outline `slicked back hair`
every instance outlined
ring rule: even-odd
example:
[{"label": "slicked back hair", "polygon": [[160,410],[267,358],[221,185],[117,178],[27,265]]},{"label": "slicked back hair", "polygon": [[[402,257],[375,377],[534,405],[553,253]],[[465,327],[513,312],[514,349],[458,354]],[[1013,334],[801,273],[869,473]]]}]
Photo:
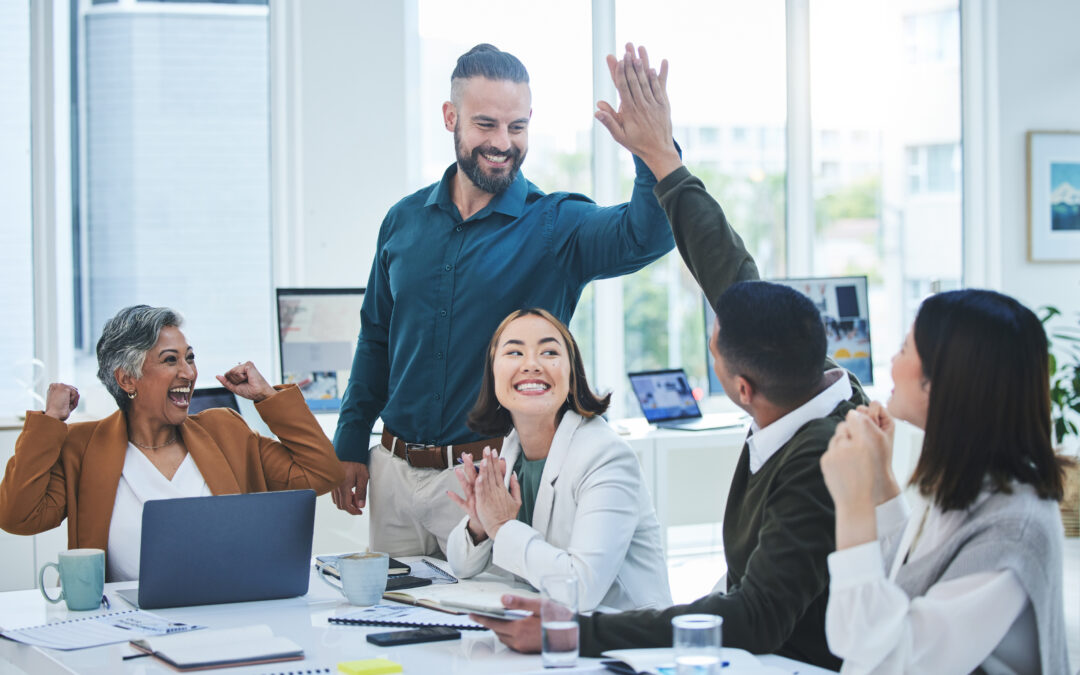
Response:
[{"label": "slicked back hair", "polygon": [[819,311],[807,297],[789,287],[764,281],[745,281],[732,285],[717,301],[715,310],[719,325],[717,346],[730,374],[743,376],[758,392],[775,405],[792,409],[804,403],[818,393],[822,381],[826,352],[826,335]]},{"label": "slicked back hair", "polygon": [[96,347],[98,363],[98,378],[115,400],[120,409],[126,411],[130,404],[130,399],[116,380],[115,372],[118,368],[136,379],[141,378],[146,354],[157,342],[161,329],[167,326],[180,327],[184,320],[179,313],[167,307],[151,307],[147,305],[137,305],[124,308],[106,322]]},{"label": "slicked back hair", "polygon": [[546,320],[554,326],[565,344],[571,366],[568,397],[556,415],[556,425],[567,409],[572,409],[583,417],[588,418],[605,413],[610,403],[611,393],[599,398],[589,387],[582,358],[577,344],[567,327],[551,313],[541,308],[528,308],[514,311],[500,323],[490,340],[486,355],[483,379],[477,401],[468,416],[467,425],[475,432],[493,436],[505,436],[513,429],[511,414],[501,407],[496,397],[493,373],[493,363],[498,347],[499,339],[507,326],[516,319],[528,316],[537,316]]},{"label": "slicked back hair", "polygon": [[927,419],[923,447],[910,483],[944,510],[968,508],[976,499],[988,478],[992,489],[1008,493],[1010,480],[1031,484],[1040,497],[1061,500],[1063,493],[1062,461],[1052,448],[1048,361],[1048,342],[1042,324],[1031,310],[1009,296],[986,290],[968,289],[937,294],[923,301],[913,326],[916,351],[922,363],[923,376],[930,382]]},{"label": "slicked back hair", "polygon": [[459,57],[451,77],[451,102],[456,106],[460,106],[462,91],[466,80],[475,77],[481,77],[494,81],[508,81],[529,84],[528,72],[518,58],[507,52],[502,51],[490,44],[480,43]]}]

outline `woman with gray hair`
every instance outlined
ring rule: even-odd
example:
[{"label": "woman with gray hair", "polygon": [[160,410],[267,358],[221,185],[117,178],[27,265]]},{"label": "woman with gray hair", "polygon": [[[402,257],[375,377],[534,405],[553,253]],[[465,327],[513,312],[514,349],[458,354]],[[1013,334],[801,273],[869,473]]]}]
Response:
[{"label": "woman with gray hair", "polygon": [[116,581],[139,578],[142,504],[147,500],[308,488],[323,494],[341,482],[344,473],[331,444],[294,385],[271,387],[251,362],[241,363],[216,379],[234,394],[255,402],[256,410],[280,440],[263,437],[251,430],[236,412],[221,407],[188,416],[188,408],[197,377],[194,353],[180,329],[182,317],[171,309],[139,305],[125,308],[106,323],[97,346],[98,377],[118,403],[119,411],[97,422],[64,423],[80,399],[76,388],[62,383],[50,384],[44,412],[29,412],[0,486],[0,528],[15,534],[32,535],[55,527],[67,518],[69,548],[99,548],[107,551],[107,580]]}]

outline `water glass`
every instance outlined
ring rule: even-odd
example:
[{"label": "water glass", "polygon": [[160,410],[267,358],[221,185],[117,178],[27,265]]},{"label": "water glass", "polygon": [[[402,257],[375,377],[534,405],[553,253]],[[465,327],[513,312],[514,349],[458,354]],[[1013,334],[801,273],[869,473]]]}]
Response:
[{"label": "water glass", "polygon": [[722,617],[704,614],[689,614],[673,617],[672,622],[674,651],[677,675],[720,675],[722,660]]},{"label": "water glass", "polygon": [[579,649],[579,628],[576,618],[578,607],[578,580],[575,574],[545,575],[541,580],[542,662],[545,668],[576,666]]}]

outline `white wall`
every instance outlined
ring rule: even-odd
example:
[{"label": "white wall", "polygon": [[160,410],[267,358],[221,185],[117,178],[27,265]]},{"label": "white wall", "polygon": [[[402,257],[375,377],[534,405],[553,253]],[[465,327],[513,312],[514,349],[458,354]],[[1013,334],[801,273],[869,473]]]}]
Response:
[{"label": "white wall", "polygon": [[1032,130],[1080,130],[1080,43],[1075,28],[1080,25],[1080,3],[1074,0],[992,0],[986,3],[989,50],[989,60],[997,71],[988,73],[989,88],[997,90],[988,103],[993,109],[986,111],[990,122],[986,139],[998,147],[991,148],[989,166],[997,165],[998,189],[965,196],[975,200],[983,199],[991,220],[1000,217],[1000,246],[998,252],[991,246],[990,267],[998,266],[997,284],[992,274],[988,281],[1032,308],[1051,303],[1061,309],[1074,324],[1080,307],[1080,263],[1032,263],[1027,260],[1027,213],[1025,132]]}]

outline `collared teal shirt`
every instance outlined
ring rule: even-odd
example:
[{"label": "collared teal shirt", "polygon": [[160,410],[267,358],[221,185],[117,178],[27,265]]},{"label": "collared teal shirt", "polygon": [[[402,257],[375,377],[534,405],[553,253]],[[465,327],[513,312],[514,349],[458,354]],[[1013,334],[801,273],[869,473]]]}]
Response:
[{"label": "collared teal shirt", "polygon": [[631,201],[602,208],[583,195],[560,192],[546,195],[519,173],[512,184],[479,212],[463,221],[451,197],[450,184],[457,167],[451,164],[440,181],[405,198],[392,207],[382,223],[362,309],[362,327],[334,441],[339,459],[367,463],[370,429],[380,414],[386,427],[409,442],[443,445],[483,439],[466,427],[466,418],[479,393],[486,347],[496,327],[512,310],[541,306],[568,325],[586,283],[634,272],[671,250],[674,244],[667,218],[651,190],[657,181],[642,162],[634,157],[637,171]]}]

